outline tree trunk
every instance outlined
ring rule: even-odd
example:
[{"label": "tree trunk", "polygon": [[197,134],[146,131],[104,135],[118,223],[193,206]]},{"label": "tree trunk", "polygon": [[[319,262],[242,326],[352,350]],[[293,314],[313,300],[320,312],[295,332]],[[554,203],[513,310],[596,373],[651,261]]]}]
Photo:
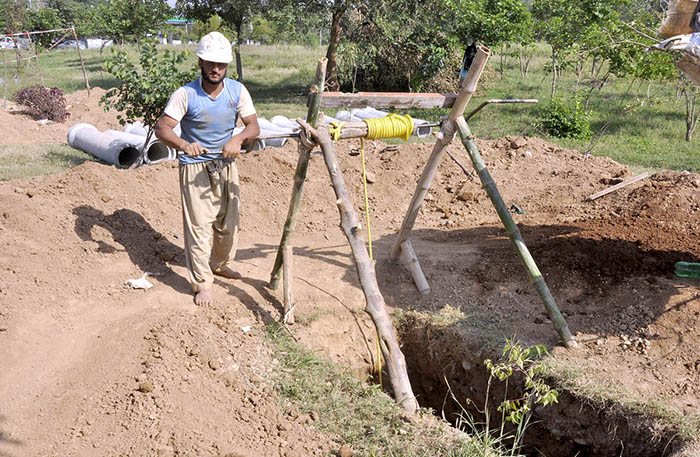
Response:
[{"label": "tree trunk", "polygon": [[342,30],[340,26],[340,21],[346,10],[345,7],[332,11],[332,20],[328,47],[326,55],[327,62],[327,75],[326,86],[329,91],[338,91],[340,87],[337,71],[337,65],[336,61],[337,57],[337,48],[340,41]]},{"label": "tree trunk", "polygon": [[553,71],[551,90],[551,97],[554,98],[556,90],[557,76],[557,64],[556,53],[554,48],[552,48],[552,73]]},{"label": "tree trunk", "polygon": [[238,77],[237,78],[238,81],[241,82],[243,81],[243,74],[241,57],[240,53],[241,33],[242,26],[242,22],[236,23],[236,42],[235,51],[236,69]]}]

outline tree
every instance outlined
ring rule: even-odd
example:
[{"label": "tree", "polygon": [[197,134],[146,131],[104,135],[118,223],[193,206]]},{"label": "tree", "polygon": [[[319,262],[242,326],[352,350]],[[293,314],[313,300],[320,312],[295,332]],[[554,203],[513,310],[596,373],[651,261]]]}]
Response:
[{"label": "tree", "polygon": [[502,47],[501,58],[501,75],[503,75],[503,60],[506,47],[513,43],[523,46],[530,44],[534,41],[533,22],[531,14],[524,3],[520,0],[446,0],[447,5],[455,15],[455,32],[464,44],[479,42],[493,48],[498,46]]},{"label": "tree", "polygon": [[346,33],[339,50],[339,73],[341,85],[348,89],[401,91],[434,90],[453,89],[456,82],[460,56],[458,39],[450,31],[450,20],[443,0],[427,0],[420,2],[416,0],[374,0],[348,11],[343,22]]},{"label": "tree", "polygon": [[114,109],[125,114],[120,114],[116,117],[122,125],[139,120],[150,129],[144,147],[149,143],[155,125],[166,106],[170,96],[177,88],[196,78],[197,69],[181,70],[180,67],[190,52],[172,52],[167,49],[160,54],[154,39],[141,43],[139,60],[137,64],[130,60],[125,50],[111,48],[111,54],[104,63],[104,70],[115,76],[121,82],[119,86],[108,90],[101,99],[100,103],[105,110]]},{"label": "tree", "polygon": [[23,31],[25,27],[25,18],[28,7],[26,0],[0,0],[0,32],[9,33],[15,33]]},{"label": "tree", "polygon": [[234,32],[236,44],[235,48],[236,62],[236,68],[239,80],[243,80],[243,74],[240,53],[240,44],[242,40],[242,28],[244,23],[250,22],[253,15],[262,9],[262,0],[239,0],[235,1],[225,0],[177,0],[177,7],[178,11],[187,18],[194,19],[204,22],[209,20],[212,15],[217,15],[222,19],[224,24],[229,27]]},{"label": "tree", "polygon": [[94,25],[97,33],[119,39],[122,44],[129,38],[134,38],[138,41],[144,39],[148,32],[155,31],[162,22],[167,18],[171,11],[166,2],[159,0],[109,0],[98,7],[93,18],[97,21]]},{"label": "tree", "polygon": [[[27,15],[27,28],[30,30],[50,30],[64,28],[66,25],[60,15],[59,11],[53,8],[46,7],[35,11],[29,11]],[[46,47],[50,46],[53,36],[49,34],[39,34],[34,38],[41,46]]]}]

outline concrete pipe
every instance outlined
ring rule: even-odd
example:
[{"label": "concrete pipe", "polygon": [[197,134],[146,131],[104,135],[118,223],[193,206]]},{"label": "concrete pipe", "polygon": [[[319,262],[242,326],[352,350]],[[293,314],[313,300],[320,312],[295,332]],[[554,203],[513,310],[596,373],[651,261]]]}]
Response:
[{"label": "concrete pipe", "polygon": [[141,158],[139,149],[130,143],[101,132],[95,127],[86,123],[79,123],[72,126],[67,135],[67,141],[70,146],[90,154],[106,162],[114,165],[120,168],[131,168],[140,165]]},{"label": "concrete pipe", "polygon": [[[138,122],[131,124],[127,124],[124,128],[124,132],[143,136],[147,136],[148,131],[142,123]],[[178,136],[181,136],[181,128],[179,122],[173,129],[174,133]]]},{"label": "concrete pipe", "polygon": [[[176,152],[162,143],[153,134],[149,143],[144,151],[143,159],[143,163],[151,165],[170,160],[173,160],[176,156]],[[104,133],[132,144],[140,150],[144,149],[143,145],[147,137],[145,136],[114,130],[105,130]]]}]

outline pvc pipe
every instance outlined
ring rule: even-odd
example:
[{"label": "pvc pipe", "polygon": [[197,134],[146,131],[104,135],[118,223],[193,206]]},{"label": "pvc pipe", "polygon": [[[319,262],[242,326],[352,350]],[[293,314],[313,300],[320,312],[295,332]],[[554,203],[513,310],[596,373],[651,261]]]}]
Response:
[{"label": "pvc pipe", "polygon": [[120,168],[131,168],[140,164],[141,159],[139,149],[125,141],[116,138],[101,132],[92,125],[85,123],[79,123],[72,126],[68,132],[67,137],[67,141],[70,146],[88,153],[104,161],[114,165]]},{"label": "pvc pipe", "polygon": [[176,156],[176,152],[164,144],[153,135],[150,140],[150,142],[146,148],[143,147],[146,137],[137,134],[124,132],[116,130],[105,130],[104,133],[129,143],[141,150],[145,149],[143,157],[143,163],[151,165],[174,159]]}]

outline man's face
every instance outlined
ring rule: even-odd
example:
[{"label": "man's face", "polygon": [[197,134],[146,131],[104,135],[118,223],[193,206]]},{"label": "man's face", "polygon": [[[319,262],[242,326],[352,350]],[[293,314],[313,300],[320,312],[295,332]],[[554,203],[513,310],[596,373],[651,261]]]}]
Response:
[{"label": "man's face", "polygon": [[199,59],[199,66],[201,70],[202,78],[210,84],[217,85],[221,83],[225,77],[227,72],[227,63],[221,63],[208,61]]}]

